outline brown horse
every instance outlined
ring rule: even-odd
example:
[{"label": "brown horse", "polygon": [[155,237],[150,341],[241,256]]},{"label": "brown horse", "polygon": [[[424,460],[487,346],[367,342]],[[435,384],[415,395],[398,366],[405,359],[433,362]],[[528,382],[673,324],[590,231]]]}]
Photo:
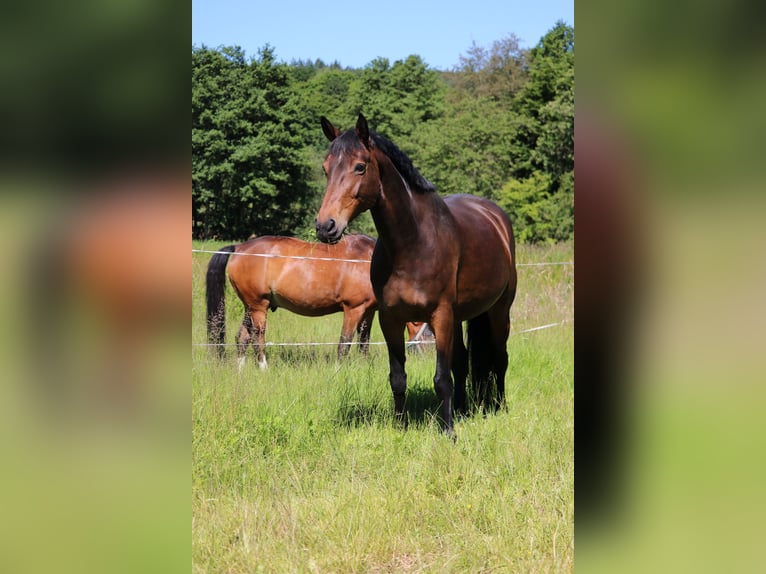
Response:
[{"label": "brown horse", "polygon": [[[367,353],[372,321],[377,305],[369,277],[369,264],[376,240],[363,235],[347,235],[343,240],[331,245],[312,243],[289,237],[263,236],[238,245],[223,247],[211,260],[208,266],[206,284],[208,341],[212,344],[223,344],[225,337],[225,305],[224,288],[227,263],[229,279],[245,308],[245,316],[238,337],[238,354],[241,364],[249,345],[253,345],[258,364],[264,369],[267,365],[264,349],[267,311],[282,307],[302,316],[321,316],[342,311],[344,316],[337,357],[342,358],[347,352],[356,329],[362,353]],[[219,355],[223,355],[223,347],[219,346]]]},{"label": "brown horse", "polygon": [[[371,261],[371,280],[379,305],[379,320],[388,348],[390,373],[389,378],[394,398],[396,416],[406,425],[405,403],[406,381],[403,327],[407,321],[427,321],[435,334],[436,356],[435,391],[441,401],[440,414],[448,434],[453,434],[453,397],[455,411],[466,410],[465,382],[470,361],[474,399],[480,404],[489,401],[489,386],[493,379],[497,389],[494,406],[499,406],[504,396],[504,378],[508,363],[506,344],[510,329],[509,313],[516,291],[515,244],[510,219],[500,208],[489,200],[469,195],[456,195],[440,198],[433,185],[422,177],[409,158],[390,141],[370,131],[366,119],[360,114],[355,128],[341,132],[322,116],[321,121],[324,134],[332,142],[323,164],[327,179],[327,190],[316,221],[317,235],[321,241],[332,244],[340,241],[348,223],[369,208],[379,236]],[[464,344],[461,323],[467,319],[468,350]],[[455,377],[455,397],[450,371]]]}]

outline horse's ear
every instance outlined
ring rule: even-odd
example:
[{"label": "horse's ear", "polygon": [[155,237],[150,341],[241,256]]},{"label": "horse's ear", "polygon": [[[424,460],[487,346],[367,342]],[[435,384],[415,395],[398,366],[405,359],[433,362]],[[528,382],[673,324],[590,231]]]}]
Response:
[{"label": "horse's ear", "polygon": [[356,129],[358,137],[365,147],[369,149],[370,145],[370,140],[368,124],[366,118],[360,112],[357,120]]},{"label": "horse's ear", "polygon": [[328,140],[332,142],[335,139],[340,135],[340,130],[333,125],[326,117],[322,116],[321,115],[320,120],[323,131]]}]

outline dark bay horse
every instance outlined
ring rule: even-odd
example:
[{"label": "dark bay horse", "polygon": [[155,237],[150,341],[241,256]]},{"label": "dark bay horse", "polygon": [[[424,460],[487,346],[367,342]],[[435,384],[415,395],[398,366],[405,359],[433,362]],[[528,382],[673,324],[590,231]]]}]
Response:
[{"label": "dark bay horse", "polygon": [[[379,236],[372,258],[370,276],[379,305],[379,320],[388,348],[390,373],[389,378],[394,398],[396,417],[406,425],[405,400],[406,387],[404,326],[407,321],[428,321],[435,336],[436,354],[435,391],[441,401],[440,414],[448,434],[453,434],[453,408],[460,413],[466,409],[466,380],[470,366],[472,385],[477,403],[489,402],[489,386],[494,381],[497,390],[492,402],[496,408],[502,402],[508,358],[506,344],[510,329],[509,311],[516,293],[515,243],[510,220],[500,208],[489,200],[469,195],[438,196],[432,184],[422,177],[409,158],[390,141],[369,130],[366,119],[360,114],[355,128],[341,132],[325,118],[321,118],[323,132],[331,143],[323,164],[327,179],[326,193],[316,221],[317,236],[321,241],[332,244],[340,241],[348,223],[365,210],[370,210]],[[462,321],[467,321],[468,350],[463,341]],[[454,398],[450,371],[455,376]]]},{"label": "dark bay horse", "polygon": [[[225,247],[212,257],[207,269],[206,286],[208,342],[221,345],[225,338],[225,295],[224,291],[227,262],[229,279],[245,308],[245,315],[238,337],[238,355],[242,363],[249,344],[253,345],[258,364],[264,369],[267,365],[264,349],[267,311],[281,307],[303,316],[320,316],[343,311],[344,317],[337,357],[342,358],[347,352],[356,329],[362,353],[367,352],[373,317],[377,307],[369,276],[369,264],[375,244],[375,239],[362,235],[348,235],[333,245],[312,243],[289,237],[262,236],[240,244]],[[223,347],[219,347],[219,355],[223,355]]]}]

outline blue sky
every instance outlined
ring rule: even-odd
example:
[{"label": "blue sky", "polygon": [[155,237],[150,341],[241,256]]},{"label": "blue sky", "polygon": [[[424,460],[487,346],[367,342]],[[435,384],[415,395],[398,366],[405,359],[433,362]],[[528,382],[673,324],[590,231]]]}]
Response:
[{"label": "blue sky", "polygon": [[488,48],[493,41],[501,39],[512,33],[520,38],[522,47],[532,47],[559,20],[574,25],[574,0],[467,0],[459,2],[404,0],[379,0],[370,2],[305,0],[193,0],[192,44],[215,48],[222,45],[237,45],[243,48],[248,56],[256,56],[258,49],[268,44],[274,48],[277,59],[288,63],[296,59],[321,59],[327,64],[337,60],[342,66],[363,67],[377,57],[388,58],[392,63],[417,53],[432,68],[448,70],[457,65],[472,43]]}]

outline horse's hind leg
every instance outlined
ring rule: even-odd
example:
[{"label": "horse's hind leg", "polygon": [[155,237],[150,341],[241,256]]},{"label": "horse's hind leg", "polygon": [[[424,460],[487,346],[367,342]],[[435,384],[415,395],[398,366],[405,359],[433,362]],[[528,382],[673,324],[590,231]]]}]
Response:
[{"label": "horse's hind leg", "polygon": [[360,345],[360,352],[365,356],[367,356],[369,351],[369,343],[373,320],[375,312],[374,308],[365,311],[357,326],[358,338]]},{"label": "horse's hind leg", "polygon": [[268,306],[261,308],[251,308],[249,314],[252,327],[252,333],[255,356],[258,366],[262,369],[266,369],[268,366],[265,353],[266,310],[267,312]]},{"label": "horse's hind leg", "polygon": [[245,362],[247,350],[253,339],[253,327],[249,312],[246,309],[244,315],[237,338],[237,346],[238,366],[240,370],[243,368]]},{"label": "horse's hind leg", "polygon": [[510,304],[504,305],[498,305],[490,311],[489,320],[493,351],[492,368],[495,376],[496,388],[496,392],[494,396],[494,404],[495,410],[499,409],[503,402],[505,390],[505,377],[508,365],[508,360],[507,343],[510,332],[510,320],[509,316]]}]

